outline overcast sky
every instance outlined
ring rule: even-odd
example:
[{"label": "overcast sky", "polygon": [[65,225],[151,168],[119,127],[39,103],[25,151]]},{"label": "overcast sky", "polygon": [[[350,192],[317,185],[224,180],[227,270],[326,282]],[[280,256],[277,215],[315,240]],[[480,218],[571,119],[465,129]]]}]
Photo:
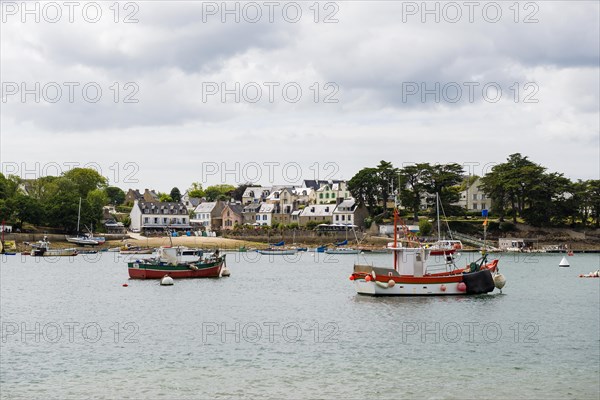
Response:
[{"label": "overcast sky", "polygon": [[169,191],[174,185],[183,190],[195,181],[210,184],[251,180],[263,183],[297,184],[301,178],[350,178],[361,168],[387,159],[397,166],[413,162],[462,163],[478,175],[517,151],[554,171],[562,172],[571,179],[600,178],[600,132],[599,5],[598,1],[554,2],[477,2],[470,6],[462,2],[428,2],[426,11],[421,2],[373,2],[369,1],[305,3],[229,2],[227,14],[222,2],[164,1],[120,3],[118,10],[111,2],[81,3],[71,9],[61,3],[30,2],[28,14],[20,2],[2,1],[1,48],[1,171],[29,178],[69,169],[75,163],[96,167],[116,186]]}]

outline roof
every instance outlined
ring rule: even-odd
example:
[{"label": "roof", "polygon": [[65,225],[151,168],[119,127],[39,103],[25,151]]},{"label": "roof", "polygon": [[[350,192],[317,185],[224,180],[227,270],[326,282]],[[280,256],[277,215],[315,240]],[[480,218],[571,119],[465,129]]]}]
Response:
[{"label": "roof", "polygon": [[270,213],[274,212],[275,206],[274,204],[270,204],[262,203],[260,209],[258,212],[263,213]]},{"label": "roof", "polygon": [[228,208],[233,212],[236,214],[240,214],[243,212],[243,208],[240,204],[230,203],[225,206],[224,210]]},{"label": "roof", "polygon": [[336,205],[307,205],[302,211],[301,216],[331,216]]},{"label": "roof", "polygon": [[268,189],[261,187],[254,186],[250,187],[247,187],[244,192],[242,196],[243,197],[251,197],[256,199],[261,197],[262,194],[264,189]]},{"label": "roof", "polygon": [[261,203],[252,203],[250,204],[249,204],[244,207],[242,212],[246,213],[251,212],[258,212],[262,205]]},{"label": "roof", "polygon": [[343,212],[354,211],[354,210],[356,203],[355,199],[345,199],[338,205],[334,212],[336,213]]},{"label": "roof", "polygon": [[183,203],[179,202],[172,202],[138,201],[138,206],[142,213],[143,214],[168,214],[183,215],[187,215],[188,213],[187,209]]},{"label": "roof", "polygon": [[199,204],[194,211],[196,213],[210,213],[214,209],[217,204],[217,202],[205,202]]}]

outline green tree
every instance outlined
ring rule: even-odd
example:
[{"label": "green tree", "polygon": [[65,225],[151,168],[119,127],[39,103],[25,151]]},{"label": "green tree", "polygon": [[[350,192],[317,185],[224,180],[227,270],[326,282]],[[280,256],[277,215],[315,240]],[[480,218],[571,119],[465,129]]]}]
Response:
[{"label": "green tree", "polygon": [[80,197],[77,185],[72,181],[65,177],[60,177],[52,181],[48,186],[46,195],[48,200],[43,203],[45,219],[47,225],[71,231],[76,229],[77,222],[79,201]]},{"label": "green tree", "polygon": [[419,221],[419,232],[421,236],[428,236],[431,234],[432,230],[432,224],[426,219],[422,219],[420,220]]},{"label": "green tree", "polygon": [[430,166],[424,170],[422,175],[423,187],[432,197],[439,195],[440,202],[444,209],[450,214],[454,214],[456,210],[454,210],[452,204],[458,202],[460,198],[460,184],[463,179],[463,169],[461,165],[454,163],[448,164],[439,164]]},{"label": "green tree", "polygon": [[368,210],[370,215],[374,215],[378,204],[378,198],[377,185],[378,181],[377,174],[377,168],[363,168],[348,181],[348,189],[359,205],[364,205]]},{"label": "green tree", "polygon": [[125,192],[121,189],[117,187],[111,186],[110,186],[105,189],[105,192],[108,198],[109,203],[116,206],[118,205],[122,205],[125,201],[126,196]]},{"label": "green tree", "polygon": [[208,201],[224,200],[228,200],[231,196],[235,188],[234,186],[225,184],[216,185],[207,187],[205,191],[205,196]]},{"label": "green tree", "polygon": [[423,176],[428,173],[431,168],[431,165],[427,163],[419,163],[414,165],[409,165],[400,169],[399,173],[400,189],[400,197],[402,205],[413,214],[413,218],[416,222],[418,219],[421,202],[422,197],[428,192],[424,182]]},{"label": "green tree", "polygon": [[172,198],[174,202],[178,202],[181,201],[181,194],[180,190],[176,187],[173,187],[170,193],[170,197]]},{"label": "green tree", "polygon": [[103,218],[103,208],[109,201],[108,197],[105,191],[100,189],[96,189],[89,192],[84,202],[82,202],[82,218],[81,222],[85,225],[91,227],[91,225],[98,228]]},{"label": "green tree", "polygon": [[161,202],[171,202],[173,201],[172,197],[168,194],[159,192],[158,195],[160,203]]},{"label": "green tree", "polygon": [[74,168],[64,173],[63,176],[71,181],[75,184],[80,197],[85,198],[89,192],[95,189],[104,189],[107,185],[107,179],[99,174],[96,170],[88,168]]},{"label": "green tree", "polygon": [[10,199],[11,205],[12,216],[19,227],[22,227],[23,223],[26,222],[36,225],[41,223],[43,215],[42,207],[38,200],[23,194],[19,193]]},{"label": "green tree", "polygon": [[382,160],[376,169],[377,182],[377,186],[380,198],[383,202],[383,211],[381,217],[384,218],[389,215],[387,204],[390,197],[390,193],[396,188],[398,177],[398,168],[393,167],[393,163]]},{"label": "green tree", "polygon": [[188,195],[191,197],[196,198],[201,198],[205,196],[205,194],[201,184],[200,183],[194,182],[191,187],[188,191]]}]

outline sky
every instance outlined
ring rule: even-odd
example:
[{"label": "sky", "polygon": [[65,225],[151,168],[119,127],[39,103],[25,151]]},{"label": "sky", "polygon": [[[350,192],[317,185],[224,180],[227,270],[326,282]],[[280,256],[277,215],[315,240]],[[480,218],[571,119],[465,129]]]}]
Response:
[{"label": "sky", "polygon": [[482,175],[514,153],[522,153],[533,161],[573,179],[600,179],[600,7],[598,1],[473,2],[349,1],[327,2],[201,2],[193,1],[73,2],[1,1],[0,48],[1,107],[0,114],[0,172],[28,178],[58,174],[77,166],[95,168],[120,188],[151,188],[168,193],[174,185],[185,191],[194,181],[206,185],[225,183],[300,184],[302,179],[350,179],[357,171],[386,160],[399,167],[417,162],[460,163],[467,173]]}]

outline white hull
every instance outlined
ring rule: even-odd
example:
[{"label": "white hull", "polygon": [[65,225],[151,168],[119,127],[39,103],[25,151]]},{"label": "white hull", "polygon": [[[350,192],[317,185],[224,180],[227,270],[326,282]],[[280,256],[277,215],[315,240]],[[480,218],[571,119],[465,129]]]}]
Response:
[{"label": "white hull", "polygon": [[[368,282],[364,280],[355,280],[355,287],[358,294],[377,296],[416,296],[421,295],[425,296],[440,295],[464,295],[467,293],[458,290],[458,282],[454,282],[442,284],[437,283],[433,284],[403,284],[397,283],[390,287],[381,287],[387,284],[379,282],[379,284],[372,281]],[[441,290],[443,285],[446,290]]]},{"label": "white hull", "polygon": [[296,254],[299,250],[292,249],[290,250],[258,250],[258,253],[262,255],[292,255]]},{"label": "white hull", "polygon": [[357,249],[329,249],[324,251],[327,254],[360,254],[361,252],[361,250]]},{"label": "white hull", "polygon": [[75,237],[67,237],[66,239],[68,242],[80,245],[90,245],[95,246],[100,244],[97,240],[87,239],[89,238]]}]

